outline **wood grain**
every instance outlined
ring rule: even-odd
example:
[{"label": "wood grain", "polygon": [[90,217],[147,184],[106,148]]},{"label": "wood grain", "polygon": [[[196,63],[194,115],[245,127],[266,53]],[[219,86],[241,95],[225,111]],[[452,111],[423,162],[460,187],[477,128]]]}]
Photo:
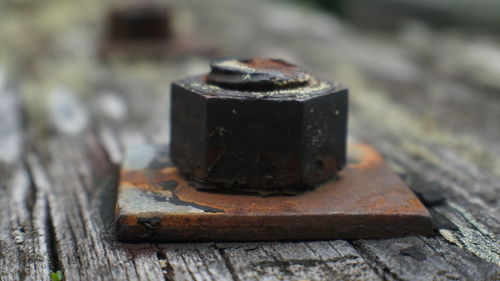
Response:
[{"label": "wood grain", "polygon": [[[484,50],[497,55],[498,38],[476,36],[476,42],[466,40],[467,34],[433,30],[422,23],[404,26],[399,34],[378,34],[356,29],[320,12],[283,4],[248,1],[178,1],[176,18],[187,33],[196,34],[218,45],[222,54],[248,56],[281,57],[300,64],[321,76],[340,81],[351,88],[350,138],[374,144],[414,191],[424,197],[438,228],[434,237],[412,236],[386,240],[326,241],[285,243],[123,244],[115,240],[113,221],[117,174],[125,149],[131,145],[150,142],[167,144],[168,140],[169,84],[172,80],[206,71],[208,58],[196,56],[152,62],[136,61],[104,64],[96,61],[95,52],[99,23],[107,4],[92,0],[65,4],[60,1],[48,2],[29,12],[18,5],[3,4],[4,20],[11,20],[0,28],[0,80],[0,261],[0,280],[50,280],[49,273],[61,270],[65,280],[492,280],[500,280],[499,212],[500,208],[500,96],[496,68],[473,54]],[[33,33],[32,41],[26,42],[13,31]],[[482,73],[470,72],[473,66]]]}]

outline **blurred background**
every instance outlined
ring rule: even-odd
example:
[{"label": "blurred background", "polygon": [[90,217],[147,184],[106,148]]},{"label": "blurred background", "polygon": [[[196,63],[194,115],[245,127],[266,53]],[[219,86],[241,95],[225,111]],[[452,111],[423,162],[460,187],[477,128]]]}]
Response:
[{"label": "blurred background", "polygon": [[[461,161],[490,175],[500,176],[500,93],[500,16],[500,2],[483,0],[396,0],[378,0],[210,1],[111,1],[89,0],[66,1],[60,0],[2,0],[0,4],[0,88],[14,94],[16,103],[21,109],[28,139],[46,139],[58,134],[77,136],[89,130],[98,134],[111,151],[119,151],[126,144],[143,140],[166,143],[169,137],[168,115],[169,85],[173,80],[208,71],[208,63],[213,57],[226,56],[283,58],[308,69],[318,76],[346,84],[351,90],[350,139],[374,142],[387,152],[393,144],[433,161],[447,161],[446,149],[456,152]],[[3,101],[2,111],[8,110],[12,104]],[[443,150],[442,155],[432,155],[435,147]],[[120,153],[115,152],[114,156],[118,162]],[[117,150],[110,146],[116,142]]]},{"label": "blurred background", "polygon": [[447,28],[445,27],[465,28],[472,30],[495,31],[500,24],[500,20],[497,15],[500,4],[495,1],[482,0],[478,1],[462,0],[448,0],[436,1],[424,0],[420,1],[408,0],[384,0],[380,1],[372,0],[356,0],[352,1],[344,0],[336,0],[332,1],[324,0],[296,0],[297,3],[324,10],[331,12],[345,20],[355,23],[361,26],[373,27],[375,29],[397,30],[398,26],[406,21],[411,20],[424,22],[434,27]]}]

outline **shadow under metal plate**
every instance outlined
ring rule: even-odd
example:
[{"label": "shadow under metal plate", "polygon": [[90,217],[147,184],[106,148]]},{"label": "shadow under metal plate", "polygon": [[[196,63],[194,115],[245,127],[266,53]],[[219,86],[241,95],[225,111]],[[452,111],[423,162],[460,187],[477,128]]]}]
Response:
[{"label": "shadow under metal plate", "polygon": [[144,145],[129,151],[121,171],[116,210],[117,235],[120,241],[149,242],[190,241],[254,241],[279,240],[359,239],[384,238],[415,234],[430,234],[432,230],[431,216],[418,199],[395,173],[385,164],[383,158],[372,147],[361,144],[349,145],[348,153],[350,162],[337,178],[314,189],[292,196],[268,196],[216,193],[197,190],[184,179],[170,161],[164,146],[156,146]]}]

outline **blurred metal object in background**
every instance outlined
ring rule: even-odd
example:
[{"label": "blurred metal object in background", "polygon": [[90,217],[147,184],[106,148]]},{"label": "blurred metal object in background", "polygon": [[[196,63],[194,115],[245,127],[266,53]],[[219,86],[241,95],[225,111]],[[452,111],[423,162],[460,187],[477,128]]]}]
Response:
[{"label": "blurred metal object in background", "polygon": [[146,1],[135,1],[118,5],[111,9],[107,17],[105,24],[102,42],[99,48],[99,56],[103,59],[107,59],[111,57],[121,57],[156,58],[169,56],[174,57],[188,55],[204,55],[211,56],[215,54],[216,48],[210,44],[201,39],[196,34],[191,34],[186,37],[180,36],[175,28],[174,20],[177,11],[175,7],[162,2]]},{"label": "blurred metal object in background", "polygon": [[125,41],[166,41],[172,36],[171,15],[171,8],[165,5],[157,3],[139,2],[118,7],[111,11],[108,21],[108,35],[110,39],[116,42]]}]

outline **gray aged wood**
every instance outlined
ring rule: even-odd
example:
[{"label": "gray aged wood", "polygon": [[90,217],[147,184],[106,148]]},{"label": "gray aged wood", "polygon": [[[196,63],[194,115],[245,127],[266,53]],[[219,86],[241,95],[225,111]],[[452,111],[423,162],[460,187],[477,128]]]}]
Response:
[{"label": "gray aged wood", "polygon": [[281,57],[297,63],[326,78],[341,81],[351,87],[350,138],[367,142],[376,146],[414,191],[423,195],[434,217],[437,228],[435,237],[412,236],[386,240],[320,241],[285,243],[124,244],[116,241],[113,231],[113,214],[118,168],[127,146],[147,142],[168,143],[168,84],[173,80],[207,70],[207,59],[199,56],[166,59],[155,62],[130,62],[98,63],[94,55],[99,24],[106,4],[93,0],[87,1],[8,2],[0,6],[0,172],[0,280],[50,280],[50,273],[60,270],[66,280],[500,280],[500,141],[500,67],[500,38],[477,34],[471,42],[467,33],[436,31],[421,23],[405,24],[398,33],[390,34],[369,33],[348,26],[327,15],[282,4],[248,1],[179,1],[175,18],[180,33],[197,34],[218,45],[222,54],[248,56]]}]

